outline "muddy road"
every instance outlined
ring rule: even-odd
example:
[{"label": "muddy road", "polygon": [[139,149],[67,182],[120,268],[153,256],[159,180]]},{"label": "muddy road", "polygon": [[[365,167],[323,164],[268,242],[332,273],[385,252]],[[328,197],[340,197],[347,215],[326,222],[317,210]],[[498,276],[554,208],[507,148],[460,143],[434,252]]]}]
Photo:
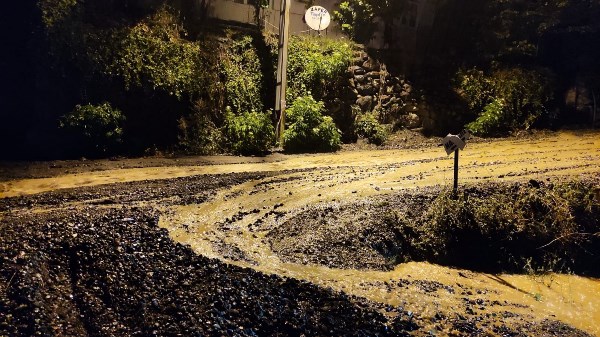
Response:
[{"label": "muddy road", "polygon": [[[41,306],[44,313],[71,306],[84,313],[105,312],[100,320],[64,316],[63,320],[71,322],[71,331],[91,331],[103,327],[115,333],[151,335],[153,321],[176,316],[188,325],[188,331],[177,325],[172,331],[233,335],[327,335],[586,336],[600,336],[600,281],[594,278],[565,274],[523,275],[484,272],[418,262],[391,264],[367,244],[355,251],[342,248],[354,242],[356,224],[368,224],[382,204],[393,208],[408,203],[417,213],[420,203],[452,185],[453,158],[432,143],[422,148],[291,156],[277,155],[265,158],[203,158],[198,165],[192,158],[151,161],[64,162],[25,167],[4,166],[5,178],[0,181],[0,218],[4,245],[22,245],[17,249],[7,248],[11,268],[4,269],[0,283],[7,290],[22,280],[24,289],[35,281],[18,270],[32,248],[23,247],[19,234],[46,240],[44,227],[67,228],[45,231],[67,239],[56,243],[60,250],[36,242],[28,245],[51,254],[80,256],[81,238],[73,237],[73,224],[80,224],[92,235],[95,222],[103,223],[96,233],[106,240],[107,259],[122,260],[117,244],[107,237],[122,235],[135,256],[138,246],[144,248],[144,280],[122,281],[124,269],[114,270],[104,262],[99,265],[116,280],[103,278],[104,285],[93,283],[95,260],[88,257],[85,264],[53,257],[49,263],[37,256],[33,275],[55,276],[57,290],[47,289],[24,295],[44,297],[47,291],[56,306]],[[600,132],[560,132],[524,139],[502,139],[469,144],[460,154],[460,185],[538,181],[551,182],[578,177],[597,177],[600,160]],[[135,320],[134,303],[123,298],[133,295],[122,287],[153,295],[138,301],[150,303],[145,320]],[[136,223],[136,235],[112,233],[107,223]],[[0,301],[10,315],[21,306],[15,289]],[[181,303],[188,296],[193,299],[181,306],[190,310],[180,315],[165,310],[159,302]],[[158,251],[138,242],[147,231],[154,242],[174,240]],[[152,283],[153,269],[179,275],[179,279]],[[170,258],[183,254],[184,258],[175,265],[187,270],[184,276],[167,265]],[[36,310],[22,316],[23,326],[36,325]],[[254,300],[272,315],[253,316],[258,309],[249,305]],[[214,265],[191,272],[185,263]],[[206,288],[189,286],[209,277]],[[76,271],[62,275],[59,268],[73,269],[77,265]],[[218,302],[220,306],[216,313],[207,313]],[[163,293],[177,292],[176,301]],[[227,293],[226,300],[213,294]],[[158,262],[146,258],[151,252]],[[67,296],[64,304],[55,298]],[[79,295],[71,302],[68,295]],[[343,323],[355,319],[356,325]]]},{"label": "muddy road", "polygon": [[[453,157],[446,155],[442,148],[435,146],[435,142],[429,142],[425,147],[394,150],[354,151],[340,152],[333,154],[295,155],[286,156],[278,154],[263,158],[217,157],[178,158],[174,159],[154,158],[72,162],[72,161],[30,164],[18,163],[7,163],[0,166],[0,197],[7,197],[32,194],[67,188],[75,188],[113,183],[163,179],[200,175],[252,172],[279,172],[289,170],[311,170],[310,175],[324,174],[322,178],[314,178],[344,183],[345,192],[354,191],[353,185],[365,195],[371,195],[371,188],[363,188],[369,184],[375,184],[385,191],[393,189],[450,184],[453,177]],[[487,180],[513,180],[519,178],[552,176],[570,176],[595,171],[600,158],[599,132],[586,131],[555,133],[545,133],[531,138],[519,139],[514,138],[483,141],[471,144],[460,155],[460,182],[475,182]],[[313,190],[327,185],[309,183],[307,187]],[[345,177],[336,180],[335,175]]]}]

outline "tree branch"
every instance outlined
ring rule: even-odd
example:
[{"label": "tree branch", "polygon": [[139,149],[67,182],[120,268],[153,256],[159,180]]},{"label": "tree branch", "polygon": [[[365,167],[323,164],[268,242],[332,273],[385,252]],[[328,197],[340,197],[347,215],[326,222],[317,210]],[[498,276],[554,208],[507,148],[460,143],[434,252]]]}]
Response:
[{"label": "tree branch", "polygon": [[542,249],[549,246],[555,242],[571,236],[599,236],[600,238],[600,232],[595,232],[597,233],[572,233],[566,234],[554,239],[548,243],[544,245],[537,248],[538,249]]}]

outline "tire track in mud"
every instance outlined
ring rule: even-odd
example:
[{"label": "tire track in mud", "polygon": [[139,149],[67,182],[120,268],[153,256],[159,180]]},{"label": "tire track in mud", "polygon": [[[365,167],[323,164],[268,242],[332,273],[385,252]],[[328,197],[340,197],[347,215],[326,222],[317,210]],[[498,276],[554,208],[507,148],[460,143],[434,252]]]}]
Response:
[{"label": "tire track in mud", "polygon": [[[416,167],[414,174],[434,172],[433,180],[427,181],[427,185],[442,184],[452,177],[445,174],[452,170],[452,156],[444,156],[442,148],[429,147],[421,149],[363,151],[328,154],[278,156],[260,161],[250,157],[245,163],[237,161],[232,164],[220,164],[218,159],[211,160],[211,165],[191,165],[189,160],[182,162],[187,166],[181,166],[176,159],[171,162],[172,166],[125,168],[59,175],[35,179],[20,179],[0,182],[0,198],[34,194],[61,189],[151,180],[169,179],[201,175],[239,173],[281,172],[287,170],[312,170],[326,168],[338,168],[349,166],[357,168],[390,165]],[[506,166],[518,163],[513,169],[533,169],[542,167],[550,173],[557,175],[571,175],[591,171],[585,169],[569,168],[565,163],[577,164],[582,162],[589,163],[600,162],[600,132],[563,132],[540,138],[522,140],[506,139],[470,144],[461,153],[461,165],[497,166],[497,170],[488,169],[495,174],[486,174],[487,170],[464,171],[460,178],[474,179],[478,177],[492,177],[511,172]],[[438,165],[415,165],[419,163],[435,163]],[[229,163],[232,159],[224,158],[223,163]]]}]

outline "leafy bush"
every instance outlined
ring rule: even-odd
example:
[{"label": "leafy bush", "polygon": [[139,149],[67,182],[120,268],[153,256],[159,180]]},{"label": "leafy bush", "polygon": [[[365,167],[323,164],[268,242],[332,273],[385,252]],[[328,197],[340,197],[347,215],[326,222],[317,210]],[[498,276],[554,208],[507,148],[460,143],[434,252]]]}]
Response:
[{"label": "leafy bush", "polygon": [[114,150],[115,146],[121,143],[123,132],[122,125],[125,119],[120,110],[112,108],[110,104],[106,102],[99,105],[76,105],[74,110],[62,117],[60,124],[61,128],[70,130],[80,137],[85,144],[81,144],[88,148],[84,150],[95,152],[94,154],[101,154]]},{"label": "leafy bush", "polygon": [[288,89],[286,93],[286,99],[289,103],[293,101],[298,97],[312,95],[316,100],[321,100],[327,95],[329,91],[335,90],[336,79],[340,76],[344,75],[351,60],[352,56],[352,43],[342,40],[336,40],[307,36],[293,36],[290,40],[289,48],[288,67]]},{"label": "leafy bush", "polygon": [[466,125],[466,128],[475,134],[482,135],[489,135],[499,131],[501,125],[504,125],[508,122],[503,119],[507,118],[504,113],[505,105],[504,100],[500,99],[496,99],[485,106],[483,111],[476,120]]},{"label": "leafy bush", "polygon": [[429,217],[432,224],[432,230],[436,237],[443,238],[441,244],[446,247],[448,262],[455,264],[462,257],[483,253],[489,256],[481,261],[483,267],[489,258],[501,261],[508,268],[522,269],[526,264],[530,268],[538,270],[543,269],[550,270],[560,268],[559,264],[563,250],[571,250],[573,242],[559,241],[547,249],[540,248],[558,238],[566,238],[576,233],[578,229],[570,210],[569,201],[561,197],[551,189],[519,186],[509,193],[499,191],[483,198],[473,198],[464,193],[454,200],[449,192],[442,195],[433,203],[429,211]]},{"label": "leafy bush", "polygon": [[375,30],[375,26],[372,21],[375,16],[372,5],[368,1],[354,0],[347,1],[342,1],[339,5],[339,9],[333,12],[333,19],[340,23],[341,30],[355,41],[366,44],[369,42]]},{"label": "leafy bush", "polygon": [[122,78],[127,88],[133,86],[144,87],[148,86],[152,90],[159,89],[180,99],[184,94],[191,95],[201,93],[202,85],[207,81],[202,80],[207,73],[201,57],[201,50],[198,43],[188,41],[179,37],[185,34],[177,18],[166,9],[161,9],[149,19],[138,23],[131,28],[126,28],[113,34],[108,41],[118,44],[112,48],[116,49],[115,57],[110,50],[104,50],[109,56],[99,55],[106,58],[104,62],[108,63],[106,71],[109,75],[116,75]]},{"label": "leafy bush", "polygon": [[266,153],[274,141],[274,128],[268,114],[255,112],[245,112],[240,115],[235,115],[228,107],[225,114],[225,120],[224,133],[227,138],[228,143],[233,153],[245,155],[258,155]]},{"label": "leafy bush", "polygon": [[475,69],[459,73],[458,91],[467,102],[472,111],[479,114],[478,118],[472,123],[467,126],[475,133],[482,135],[491,135],[517,129],[529,129],[546,110],[546,106],[553,97],[553,93],[551,76],[541,71],[518,68],[496,70],[489,75]]},{"label": "leafy bush", "polygon": [[296,99],[290,108],[287,110],[286,129],[283,136],[283,147],[285,151],[298,153],[301,152],[329,152],[338,150],[341,146],[341,134],[330,117],[322,115],[324,108],[324,103],[315,101],[311,96],[304,96]]},{"label": "leafy bush", "polygon": [[424,260],[481,270],[502,270],[526,272],[565,271],[572,269],[592,273],[590,266],[597,265],[598,257],[588,254],[600,245],[600,204],[596,180],[559,183],[546,185],[536,181],[525,184],[513,184],[509,185],[491,184],[481,188],[469,188],[455,196],[451,191],[444,191],[429,203],[420,218],[408,219],[402,213],[392,212],[386,216],[385,222],[397,226],[398,240],[404,260]]},{"label": "leafy bush", "polygon": [[239,113],[246,111],[263,111],[263,103],[261,99],[262,74],[260,61],[255,49],[252,44],[252,36],[244,35],[232,41],[232,45],[222,52],[221,74],[224,79],[227,100],[227,104],[232,107],[234,112]]},{"label": "leafy bush", "polygon": [[77,0],[43,0],[38,3],[42,16],[42,22],[46,28],[51,28],[55,25],[59,23],[69,16],[70,12],[75,8],[77,4]]},{"label": "leafy bush", "polygon": [[178,122],[178,127],[180,132],[178,136],[180,148],[187,153],[210,155],[221,152],[221,148],[223,141],[223,136],[221,130],[212,122],[208,116],[200,112],[194,112],[188,117],[181,117]]},{"label": "leafy bush", "polygon": [[366,113],[366,114],[359,116],[355,122],[355,131],[358,136],[362,137],[367,139],[369,143],[377,145],[381,145],[387,140],[388,136],[388,132],[382,124],[380,124],[375,113]]}]

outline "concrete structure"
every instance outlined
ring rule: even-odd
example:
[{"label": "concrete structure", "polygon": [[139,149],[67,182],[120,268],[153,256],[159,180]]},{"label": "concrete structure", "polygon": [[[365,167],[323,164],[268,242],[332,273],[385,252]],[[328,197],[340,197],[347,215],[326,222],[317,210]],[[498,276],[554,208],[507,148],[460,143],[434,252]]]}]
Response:
[{"label": "concrete structure", "polygon": [[[422,58],[427,49],[426,45],[430,29],[434,23],[436,10],[444,0],[407,0],[407,9],[398,14],[392,24],[386,27],[379,18],[374,18],[374,24],[378,25],[378,29],[367,46],[374,49],[385,50],[393,50],[396,60],[397,70],[405,74],[410,74],[412,69],[418,68]],[[249,2],[252,0],[195,0],[208,3],[208,17],[248,24],[256,24],[255,7]],[[311,34],[316,35],[317,33],[309,28],[304,21],[304,14],[309,4],[322,6],[332,13],[336,10],[338,5],[342,0],[291,0],[290,21],[289,31],[291,35]],[[281,0],[270,0],[267,8],[260,10],[259,19],[266,30],[274,34],[278,34]],[[345,37],[338,24],[333,19],[329,28],[320,34],[335,38]]]},{"label": "concrete structure", "polygon": [[[213,0],[209,3],[207,16],[228,21],[233,21],[248,24],[256,24],[256,14],[254,6],[247,0]],[[307,34],[316,34],[316,32],[310,30],[310,29],[303,20],[308,4],[306,0],[291,0],[290,19],[290,34],[294,35]],[[281,0],[269,0],[269,4],[267,8],[261,10],[259,17],[266,30],[274,33],[278,33],[279,21],[279,14],[281,6]],[[333,37],[342,37],[343,35],[337,24],[333,20],[328,30],[322,31],[322,35]],[[336,0],[316,0],[311,4],[321,6],[325,8],[331,13],[338,7],[335,6]]]}]

